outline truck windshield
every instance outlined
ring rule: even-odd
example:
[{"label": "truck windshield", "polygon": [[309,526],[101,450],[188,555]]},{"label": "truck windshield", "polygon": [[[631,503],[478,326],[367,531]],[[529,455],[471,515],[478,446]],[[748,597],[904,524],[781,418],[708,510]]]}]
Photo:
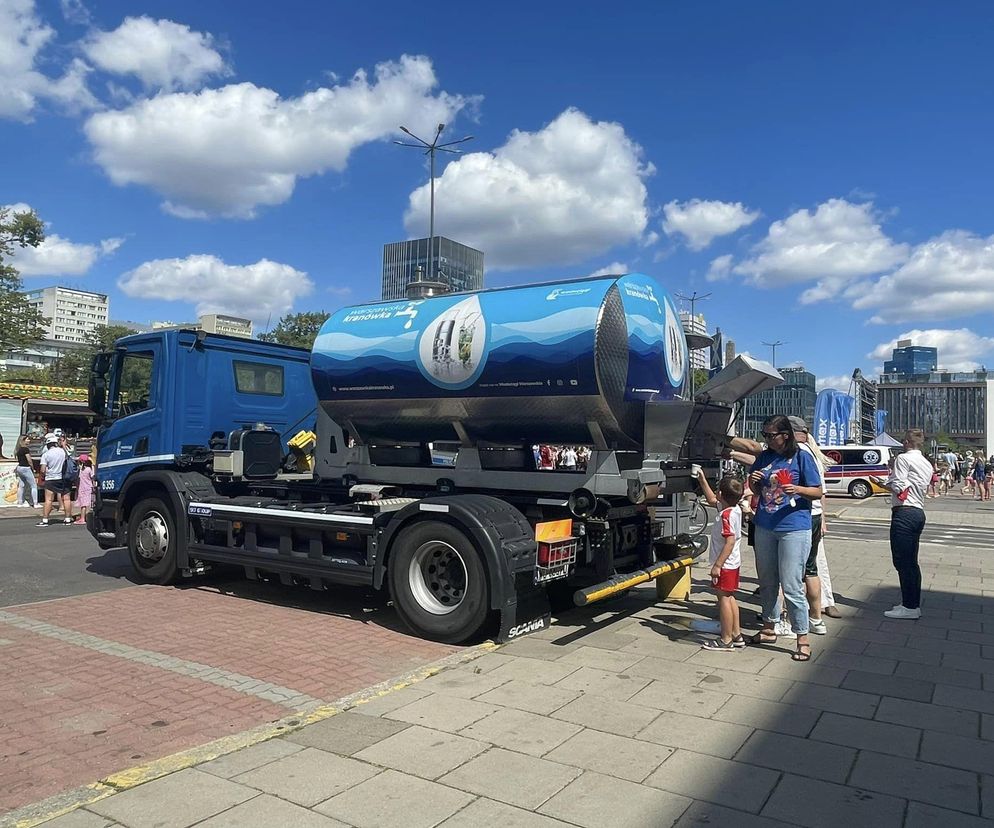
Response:
[{"label": "truck windshield", "polygon": [[116,367],[117,380],[114,386],[114,394],[111,405],[111,413],[113,417],[124,417],[148,409],[153,403],[152,398],[153,352],[126,352],[121,358]]}]

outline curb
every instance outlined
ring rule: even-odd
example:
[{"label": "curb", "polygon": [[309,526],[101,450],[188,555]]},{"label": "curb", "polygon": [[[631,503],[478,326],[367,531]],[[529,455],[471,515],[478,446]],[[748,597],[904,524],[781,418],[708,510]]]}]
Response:
[{"label": "curb", "polygon": [[235,734],[229,735],[147,763],[112,774],[98,781],[50,797],[0,816],[0,828],[31,828],[87,805],[178,771],[205,763],[245,748],[298,730],[422,681],[445,670],[473,660],[500,647],[492,641],[487,641],[466,650],[452,654],[400,677],[384,681],[339,699],[329,704],[291,714],[278,720]]}]

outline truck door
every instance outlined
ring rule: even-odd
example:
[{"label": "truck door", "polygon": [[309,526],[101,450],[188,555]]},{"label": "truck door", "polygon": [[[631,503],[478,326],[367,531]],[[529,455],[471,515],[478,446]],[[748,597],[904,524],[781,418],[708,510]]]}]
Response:
[{"label": "truck door", "polygon": [[129,471],[139,464],[173,459],[162,455],[162,401],[163,391],[161,342],[155,341],[137,344],[132,349],[116,351],[111,370],[109,394],[106,406],[109,422],[100,434],[97,462],[97,477],[101,492],[113,492],[119,490]]}]

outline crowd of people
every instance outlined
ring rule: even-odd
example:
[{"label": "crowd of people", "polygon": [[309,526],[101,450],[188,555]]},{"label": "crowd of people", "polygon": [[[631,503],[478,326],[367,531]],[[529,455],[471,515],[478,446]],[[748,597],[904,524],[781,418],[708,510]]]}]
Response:
[{"label": "crowd of people", "polygon": [[532,446],[535,457],[536,469],[543,470],[585,471],[591,453],[589,447],[568,445],[559,446],[543,444]]},{"label": "crowd of people", "polygon": [[[822,635],[827,631],[824,617],[838,618],[824,546],[826,530],[822,500],[827,491],[824,481],[825,469],[831,465],[809,434],[806,423],[800,417],[778,415],[763,422],[763,443],[737,437],[729,439],[728,457],[747,468],[744,484],[734,474],[722,477],[715,493],[702,470],[697,473],[703,496],[720,511],[711,529],[710,576],[718,598],[720,636],[701,645],[706,650],[731,652],[749,645],[775,644],[782,637],[797,639],[793,659],[804,663],[812,658],[809,634]],[[902,443],[903,451],[892,460],[888,477],[874,477],[874,482],[891,492],[890,546],[901,589],[902,602],[883,613],[886,618],[913,620],[921,617],[921,573],[918,561],[920,540],[925,524],[925,501],[954,463],[964,482],[972,479],[977,498],[989,499],[990,470],[994,457],[984,460],[984,452],[929,460],[921,453],[926,438],[920,429],[907,430]],[[743,635],[735,594],[739,587],[743,526],[747,526],[746,538],[754,550],[759,586],[761,630],[748,638]]]},{"label": "crowd of people", "polygon": [[[91,459],[85,452],[74,457],[74,450],[67,435],[56,430],[44,436],[45,450],[36,462],[30,450],[31,441],[28,435],[22,435],[17,442],[15,452],[16,465],[15,472],[18,479],[18,488],[16,505],[42,508],[42,516],[37,526],[49,526],[52,511],[61,508],[63,515],[62,523],[68,525],[85,525],[87,512],[92,508],[94,499],[94,474]],[[44,493],[44,504],[39,502],[39,486]]]},{"label": "crowd of people", "polygon": [[991,501],[991,479],[994,474],[994,453],[987,457],[983,449],[975,451],[969,450],[964,453],[944,452],[931,461],[933,468],[926,497],[933,498],[956,492],[958,486],[960,495],[969,495],[979,501]]}]

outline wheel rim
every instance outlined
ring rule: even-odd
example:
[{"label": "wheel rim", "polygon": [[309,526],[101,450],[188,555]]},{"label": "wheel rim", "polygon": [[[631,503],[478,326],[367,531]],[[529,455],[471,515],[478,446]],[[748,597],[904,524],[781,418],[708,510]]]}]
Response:
[{"label": "wheel rim", "polygon": [[862,483],[858,483],[853,485],[853,493],[856,498],[862,499],[866,498],[869,494],[869,487]]},{"label": "wheel rim", "polygon": [[465,599],[467,579],[467,569],[461,554],[449,544],[441,541],[430,541],[423,544],[415,551],[409,566],[408,575],[410,592],[420,607],[433,615],[447,615],[457,609]]},{"label": "wheel rim", "polygon": [[169,542],[168,525],[162,515],[153,511],[147,513],[138,524],[135,536],[135,546],[139,562],[146,566],[150,566],[160,561],[165,556]]}]

